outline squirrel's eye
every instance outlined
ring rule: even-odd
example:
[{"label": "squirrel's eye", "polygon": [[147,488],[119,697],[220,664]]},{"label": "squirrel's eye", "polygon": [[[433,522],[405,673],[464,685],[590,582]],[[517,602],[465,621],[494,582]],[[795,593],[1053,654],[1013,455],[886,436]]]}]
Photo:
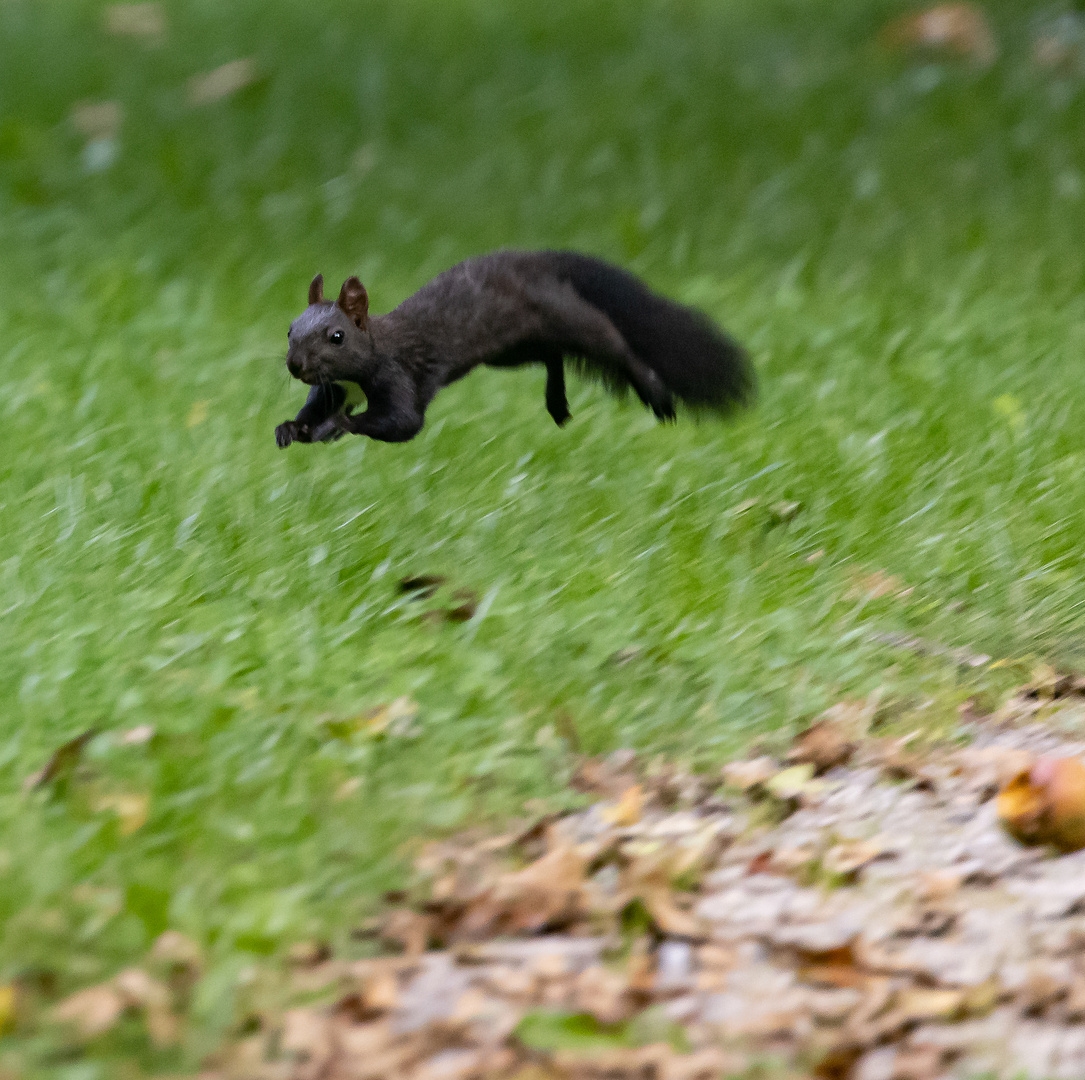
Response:
[{"label": "squirrel's eye", "polygon": [[329,339],[333,344],[338,345],[342,343],[344,338],[344,333],[340,330],[335,330],[330,335]]}]

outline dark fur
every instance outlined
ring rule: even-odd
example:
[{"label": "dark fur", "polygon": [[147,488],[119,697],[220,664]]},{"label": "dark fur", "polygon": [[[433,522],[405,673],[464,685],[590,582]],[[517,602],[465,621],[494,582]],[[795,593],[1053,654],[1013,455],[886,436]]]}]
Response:
[{"label": "dark fur", "polygon": [[[702,314],[654,294],[634,276],[599,260],[575,253],[503,251],[467,260],[445,271],[386,315],[369,318],[367,293],[355,277],[347,280],[336,303],[325,301],[319,275],[310,286],[309,307],[291,324],[287,365],[292,375],[312,385],[308,400],[296,418],[276,428],[277,444],[329,440],[349,432],[387,441],[406,441],[422,428],[425,411],[437,391],[482,364],[503,368],[538,362],[546,367],[546,407],[559,426],[569,419],[564,380],[565,359],[616,389],[631,388],[661,420],[674,419],[676,397],[692,407],[725,411],[752,398],[754,375],[744,350]],[[359,385],[366,396],[366,411],[352,415],[343,384]]]}]

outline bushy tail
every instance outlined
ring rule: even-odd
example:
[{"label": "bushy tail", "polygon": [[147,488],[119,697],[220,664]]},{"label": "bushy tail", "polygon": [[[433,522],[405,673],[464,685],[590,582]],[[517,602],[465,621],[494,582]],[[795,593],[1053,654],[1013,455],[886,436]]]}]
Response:
[{"label": "bushy tail", "polygon": [[702,313],[655,294],[633,275],[602,261],[573,252],[553,252],[552,256],[557,276],[570,284],[583,299],[606,314],[638,358],[657,374],[671,392],[688,405],[722,412],[752,400],[756,385],[752,366],[745,350]]}]

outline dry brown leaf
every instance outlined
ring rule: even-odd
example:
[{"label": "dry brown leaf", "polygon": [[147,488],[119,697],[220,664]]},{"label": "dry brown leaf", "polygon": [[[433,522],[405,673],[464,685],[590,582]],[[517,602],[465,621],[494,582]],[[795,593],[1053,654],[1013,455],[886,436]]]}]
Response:
[{"label": "dry brown leaf", "polygon": [[86,988],[71,995],[56,1006],[53,1015],[58,1022],[72,1025],[84,1039],[94,1038],[107,1032],[113,1028],[129,1004],[126,997],[111,981],[102,984]]},{"label": "dry brown leaf", "polygon": [[258,77],[258,69],[254,60],[249,57],[229,62],[211,71],[193,76],[188,83],[188,95],[189,103],[194,106],[206,105],[226,98],[255,82]]},{"label": "dry brown leaf", "polygon": [[25,779],[23,783],[23,790],[28,791],[43,787],[52,781],[70,773],[78,763],[86,746],[98,733],[97,729],[92,728],[63,744],[53,753],[43,768]]},{"label": "dry brown leaf", "polygon": [[142,2],[140,3],[119,3],[108,5],[104,12],[105,26],[108,33],[116,36],[140,39],[149,44],[160,44],[165,38],[167,26],[165,13],[160,3]]},{"label": "dry brown leaf", "polygon": [[397,698],[389,703],[367,711],[362,717],[363,729],[372,736],[408,737],[416,733],[416,722],[419,712],[418,702],[406,695]]},{"label": "dry brown leaf", "polygon": [[334,1043],[329,1021],[314,1009],[299,1008],[288,1011],[283,1017],[283,1027],[280,1044],[284,1052],[304,1062],[318,1075],[320,1070],[331,1058],[334,1052]]},{"label": "dry brown leaf", "polygon": [[398,983],[394,972],[387,969],[380,969],[375,972],[370,979],[366,980],[362,994],[362,999],[367,1009],[378,1014],[390,1011],[396,1007],[399,1001]]},{"label": "dry brown leaf", "polygon": [[1085,765],[1077,758],[1042,757],[1007,783],[998,797],[998,814],[1007,830],[1023,843],[1050,844],[1064,852],[1077,851],[1085,846]]},{"label": "dry brown leaf", "polygon": [[631,1015],[634,1003],[624,973],[613,971],[597,964],[588,967],[577,977],[574,987],[574,1006],[577,1010],[588,1013],[604,1024],[620,1023]]},{"label": "dry brown leaf", "polygon": [[982,9],[976,4],[963,2],[941,4],[920,12],[902,17],[888,25],[883,32],[883,41],[893,49],[924,49],[972,60],[983,65],[992,63],[998,56],[998,45],[993,31]]},{"label": "dry brown leaf", "polygon": [[453,599],[459,602],[445,610],[445,620],[454,623],[460,623],[468,621],[476,614],[479,603],[478,595],[471,589],[458,589],[453,594]]},{"label": "dry brown leaf", "polygon": [[846,736],[840,725],[829,719],[821,719],[801,733],[797,735],[786,759],[793,764],[813,764],[815,775],[820,775],[839,765],[845,764],[850,758],[855,748],[854,742]]},{"label": "dry brown leaf", "polygon": [[960,990],[913,988],[901,992],[896,998],[894,1004],[895,1010],[910,1022],[917,1022],[941,1020],[951,1020],[960,1014],[965,1002],[965,993]]},{"label": "dry brown leaf", "polygon": [[604,820],[618,828],[623,828],[636,824],[642,816],[644,804],[644,792],[641,784],[632,784],[624,791],[616,804],[605,808],[601,812]]},{"label": "dry brown leaf", "polygon": [[441,575],[425,574],[405,576],[398,583],[398,588],[401,593],[414,594],[417,599],[427,599],[435,595],[441,586],[446,582],[447,578]]},{"label": "dry brown leaf", "polygon": [[502,921],[510,932],[532,931],[570,916],[578,909],[581,890],[587,865],[586,859],[568,844],[560,842],[552,850],[521,871],[505,874],[495,885],[492,897],[502,910]]},{"label": "dry brown leaf", "polygon": [[854,840],[844,841],[833,846],[823,856],[822,865],[830,873],[848,876],[887,853],[884,845],[878,838],[869,840]]},{"label": "dry brown leaf", "polygon": [[878,599],[890,596],[901,596],[911,591],[905,587],[903,580],[899,577],[879,569],[870,573],[858,572],[852,573],[852,584],[846,594],[846,599]]},{"label": "dry brown leaf", "polygon": [[771,757],[763,756],[755,759],[731,762],[723,766],[722,775],[724,782],[730,786],[744,792],[763,785],[779,772],[777,764]]},{"label": "dry brown leaf", "polygon": [[407,956],[419,956],[425,951],[434,928],[434,920],[429,916],[402,908],[391,911],[384,920],[381,927],[381,936],[386,940],[399,943]]},{"label": "dry brown leaf", "polygon": [[703,940],[707,937],[705,925],[693,914],[679,905],[672,883],[672,863],[669,851],[665,850],[633,860],[622,876],[623,892],[628,899],[640,899],[661,933],[669,937]]},{"label": "dry brown leaf", "polygon": [[139,968],[128,968],[118,973],[113,980],[113,986],[122,997],[126,1005],[143,1010],[148,1033],[155,1044],[163,1047],[175,1044],[179,1037],[180,1027],[178,1019],[172,1014],[170,996],[166,986]]},{"label": "dry brown leaf", "polygon": [[202,968],[202,951],[196,942],[176,930],[166,930],[155,941],[150,954],[153,960],[198,971]]}]

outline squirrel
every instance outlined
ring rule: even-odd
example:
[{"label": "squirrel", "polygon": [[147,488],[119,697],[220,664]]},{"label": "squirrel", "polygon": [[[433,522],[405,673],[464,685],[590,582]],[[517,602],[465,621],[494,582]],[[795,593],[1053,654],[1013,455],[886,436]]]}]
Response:
[{"label": "squirrel", "polygon": [[[633,275],[598,259],[573,252],[504,250],[468,259],[443,272],[387,314],[369,317],[367,292],[356,276],[346,279],[335,304],[323,298],[323,276],[318,274],[309,286],[308,307],[290,324],[286,365],[291,375],[312,387],[298,416],[276,427],[276,444],[331,441],[349,432],[392,443],[410,440],[422,429],[426,409],[437,392],[482,364],[500,368],[542,363],[546,370],[545,404],[550,416],[561,427],[570,419],[564,376],[565,360],[618,393],[630,387],[661,421],[675,420],[676,398],[691,407],[724,412],[753,398],[754,374],[745,350],[699,312],[657,295]],[[366,410],[353,413],[363,394]]]}]

